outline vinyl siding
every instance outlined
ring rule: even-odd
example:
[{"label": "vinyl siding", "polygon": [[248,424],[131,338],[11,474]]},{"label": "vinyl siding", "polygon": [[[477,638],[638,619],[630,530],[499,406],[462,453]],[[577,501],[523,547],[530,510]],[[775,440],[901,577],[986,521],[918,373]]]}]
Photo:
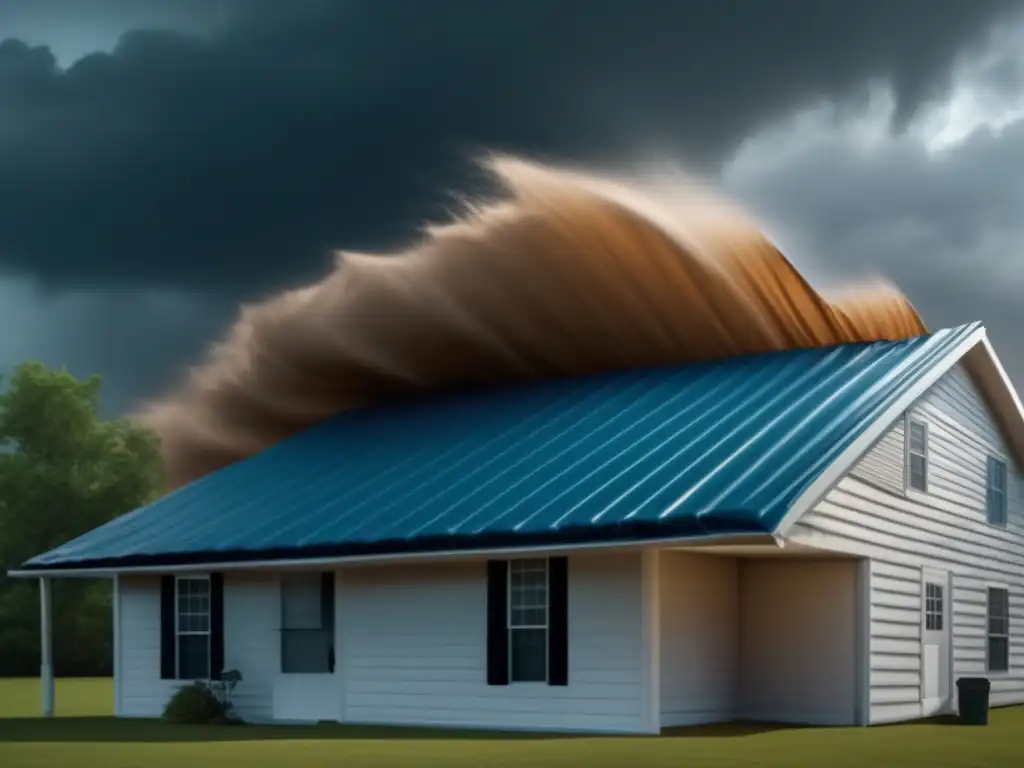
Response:
[{"label": "vinyl siding", "polygon": [[661,570],[660,600],[661,660],[661,726],[666,727],[728,721],[735,716],[738,641],[737,628],[738,618],[737,561],[731,558],[663,551],[660,558]]},{"label": "vinyl siding", "polygon": [[[271,674],[277,670],[276,620],[278,615],[275,611],[276,583],[272,574],[241,574],[225,575],[224,598],[225,666],[241,670],[244,678],[232,694],[236,709],[243,718],[256,721],[269,718],[271,702]],[[129,717],[159,717],[170,697],[180,684],[160,679],[160,581],[158,577],[121,575],[119,588],[121,635],[119,651],[121,655],[119,688],[121,696],[121,715]]]},{"label": "vinyl siding", "polygon": [[486,573],[483,561],[426,565],[368,567],[343,571],[340,592],[342,597],[339,642],[345,682],[344,720],[357,723],[410,724],[511,728],[616,731],[642,730],[641,566],[637,553],[596,556],[572,556],[569,562],[569,685],[562,687],[533,684],[486,685]]},{"label": "vinyl siding", "polygon": [[[871,557],[870,655],[871,723],[915,718],[921,715],[921,589],[922,567],[950,571],[952,580],[952,644],[954,677],[989,676],[992,680],[991,702],[994,706],[1024,703],[1024,476],[1011,459],[983,399],[965,370],[957,365],[909,410],[908,415],[927,423],[929,432],[928,494],[893,488],[891,474],[881,466],[880,451],[894,456],[896,441],[903,441],[901,422],[792,530],[793,541]],[[1011,672],[986,673],[986,585],[994,583],[1010,587]],[[1008,526],[1004,530],[987,524],[985,506],[988,455],[1000,457],[1008,463]]]},{"label": "vinyl siding", "polygon": [[742,561],[739,566],[740,633],[738,718],[746,720],[822,725],[853,725],[856,721],[857,684],[856,621],[857,565],[855,560],[829,561],[766,559]]},{"label": "vinyl siding", "polygon": [[270,720],[274,679],[280,667],[279,642],[280,612],[278,599],[279,589],[275,573],[253,573],[225,575],[225,668],[240,670],[244,679],[232,693],[232,700],[236,710],[242,718],[251,722]]},{"label": "vinyl siding", "polygon": [[[641,590],[639,554],[570,557],[569,610],[570,660],[569,686],[524,685],[486,686],[486,586],[484,562],[354,568],[341,572],[336,593],[338,634],[338,700],[342,717],[350,722],[627,731],[644,729],[641,711]],[[241,670],[244,679],[232,696],[239,714],[255,722],[272,717],[274,684],[279,664],[277,575],[252,573],[225,576],[225,665]],[[179,683],[160,680],[160,593],[158,577],[122,577],[120,589],[121,715],[157,718]]]},{"label": "vinyl siding", "polygon": [[900,419],[885,434],[863,457],[850,472],[851,476],[874,485],[883,490],[902,495],[905,487],[905,433],[904,420]]},{"label": "vinyl siding", "polygon": [[176,687],[174,682],[160,680],[160,581],[157,577],[121,575],[119,586],[121,637],[119,647],[121,658],[119,669],[121,676],[115,683],[119,687],[121,706],[119,714],[126,717],[160,717],[168,699]]}]

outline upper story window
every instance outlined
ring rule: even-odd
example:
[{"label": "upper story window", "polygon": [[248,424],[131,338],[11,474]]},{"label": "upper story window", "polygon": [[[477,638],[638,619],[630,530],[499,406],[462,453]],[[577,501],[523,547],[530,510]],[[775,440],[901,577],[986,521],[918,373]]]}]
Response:
[{"label": "upper story window", "polygon": [[986,503],[987,521],[992,525],[1003,527],[1007,526],[1007,466],[1005,462],[990,455],[987,465],[987,484]]},{"label": "upper story window", "polygon": [[907,436],[907,480],[909,488],[923,492],[927,492],[928,476],[928,432],[927,425],[923,422],[911,419],[908,423]]}]

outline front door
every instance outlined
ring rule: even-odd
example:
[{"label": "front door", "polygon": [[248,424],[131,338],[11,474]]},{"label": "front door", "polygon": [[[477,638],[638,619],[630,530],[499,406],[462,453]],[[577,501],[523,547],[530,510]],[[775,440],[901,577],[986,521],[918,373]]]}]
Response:
[{"label": "front door", "polygon": [[313,722],[323,720],[338,721],[340,717],[339,675],[335,675],[336,634],[335,573],[329,572],[298,571],[282,574],[280,578],[281,628],[278,633],[280,641],[280,669],[274,680],[272,714],[275,720]]},{"label": "front door", "polygon": [[951,692],[952,684],[951,625],[951,588],[949,572],[925,569],[922,575],[922,615],[921,688],[922,710],[925,717],[950,711],[952,701]]}]

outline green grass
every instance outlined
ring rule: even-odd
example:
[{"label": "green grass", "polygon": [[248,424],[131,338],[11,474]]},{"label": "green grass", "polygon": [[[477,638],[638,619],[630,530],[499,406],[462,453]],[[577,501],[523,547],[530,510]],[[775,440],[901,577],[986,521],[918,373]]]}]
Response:
[{"label": "green grass", "polygon": [[40,720],[38,680],[0,680],[0,766],[15,768],[167,768],[184,765],[259,768],[294,766],[299,768],[384,766],[473,768],[609,766],[757,768],[860,768],[999,768],[1024,764],[1024,706],[994,711],[987,729],[934,723],[851,729],[775,728],[739,725],[683,729],[658,737],[613,737],[539,736],[335,726],[295,726],[195,727],[173,726],[154,721],[115,720],[111,717],[112,687],[109,680],[60,680],[57,691],[57,720]]},{"label": "green grass", "polygon": [[[59,680],[57,684],[55,711],[62,717],[112,717],[114,708],[113,681],[106,678],[73,678]],[[21,718],[38,718],[41,711],[41,682],[34,678],[0,678],[0,719]],[[13,724],[0,721],[0,742]]]}]

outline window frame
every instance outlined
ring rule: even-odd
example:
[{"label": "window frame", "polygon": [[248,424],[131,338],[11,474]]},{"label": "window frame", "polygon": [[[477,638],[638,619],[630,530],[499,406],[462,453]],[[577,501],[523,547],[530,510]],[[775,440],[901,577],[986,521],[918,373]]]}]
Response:
[{"label": "window frame", "polygon": [[[993,527],[1004,529],[1008,527],[1009,508],[1008,501],[1008,474],[1009,470],[1008,463],[1000,457],[989,454],[986,463],[986,522]],[[1002,486],[998,488],[993,486],[995,468],[1001,468]],[[993,499],[996,494],[1001,500],[1001,508],[993,510]],[[995,511],[999,515],[993,515]]]},{"label": "window frame", "polygon": [[[550,654],[551,608],[550,604],[551,578],[550,557],[545,557],[508,559],[506,567],[507,594],[506,599],[506,629],[508,644],[507,665],[509,685],[548,685],[550,678]],[[544,563],[544,625],[513,624],[514,603],[513,598],[513,570],[516,563]],[[517,630],[544,630],[544,676],[542,680],[517,680],[514,673],[515,637]]]},{"label": "window frame", "polygon": [[[908,414],[906,419],[905,434],[905,489],[911,493],[927,494],[930,484],[929,480],[930,460],[930,432],[927,421]],[[924,488],[918,488],[913,485],[912,459],[915,455],[922,459],[924,467]],[[912,449],[914,426],[920,427],[923,431],[923,452],[917,452]]]},{"label": "window frame", "polygon": [[[1011,654],[1010,641],[1011,637],[1010,626],[1010,590],[1008,585],[991,583],[986,585],[985,639],[986,643],[985,656],[986,673],[990,675],[1005,675],[1011,672]],[[1002,617],[1005,622],[1005,633],[991,633],[992,609],[992,593],[997,591],[1005,594],[1006,615]],[[994,637],[1005,640],[1007,646],[1006,665],[1005,669],[993,669],[991,655],[991,641]]]},{"label": "window frame", "polygon": [[[212,581],[209,574],[186,574],[175,576],[174,604],[175,608],[174,644],[175,660],[175,679],[185,681],[212,680]],[[207,606],[206,610],[207,628],[205,632],[199,631],[182,631],[181,626],[181,583],[186,581],[205,582],[207,590]],[[180,638],[184,636],[206,636],[206,651],[207,669],[205,677],[183,677],[181,671]],[[189,611],[187,615],[199,615]]]},{"label": "window frame", "polygon": [[945,585],[925,580],[925,631],[944,632],[945,624],[945,596],[946,590]]}]

